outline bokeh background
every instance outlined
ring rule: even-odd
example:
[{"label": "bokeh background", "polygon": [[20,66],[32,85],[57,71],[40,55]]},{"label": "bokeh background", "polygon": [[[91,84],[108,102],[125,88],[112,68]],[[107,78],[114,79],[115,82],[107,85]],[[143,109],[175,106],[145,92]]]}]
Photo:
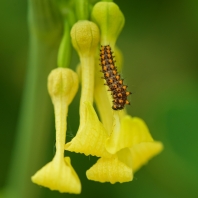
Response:
[{"label": "bokeh background", "polygon": [[[127,110],[130,115],[143,118],[146,122],[154,139],[163,141],[165,149],[160,155],[152,159],[149,163],[136,173],[133,182],[112,185],[107,183],[103,184],[86,180],[85,172],[97,159],[78,154],[69,154],[72,158],[72,163],[82,182],[82,192],[78,197],[87,198],[100,197],[127,198],[131,197],[140,198],[198,198],[198,74],[198,4],[196,0],[165,0],[160,1],[156,0],[115,0],[125,16],[126,23],[117,43],[124,56],[124,65],[122,73],[130,89],[133,93],[130,99],[131,103]],[[0,124],[0,188],[5,188],[13,153],[14,145],[17,135],[16,130],[24,85],[27,65],[28,49],[27,2],[23,0],[0,1]],[[79,116],[78,118],[79,92],[70,108],[68,120],[68,133],[72,136],[77,132]],[[39,189],[40,193],[37,198],[51,198],[76,197],[76,195],[62,194],[31,184],[35,190]],[[53,119],[52,118],[49,144],[43,164],[51,160],[54,154],[54,146],[55,140]],[[74,53],[71,68],[75,68],[78,58]]]}]

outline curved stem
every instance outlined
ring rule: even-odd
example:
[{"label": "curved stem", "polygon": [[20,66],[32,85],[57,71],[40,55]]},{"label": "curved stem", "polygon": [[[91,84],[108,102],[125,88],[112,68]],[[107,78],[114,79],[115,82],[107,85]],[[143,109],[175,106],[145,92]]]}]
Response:
[{"label": "curved stem", "polygon": [[89,17],[89,4],[88,0],[75,0],[75,8],[78,21],[79,20],[87,20]]},{"label": "curved stem", "polygon": [[65,67],[63,68],[69,67],[71,60],[71,51],[72,51],[70,35],[70,26],[68,21],[66,21],[64,26],[65,26],[64,30],[64,34],[59,48],[58,57],[58,67]]}]

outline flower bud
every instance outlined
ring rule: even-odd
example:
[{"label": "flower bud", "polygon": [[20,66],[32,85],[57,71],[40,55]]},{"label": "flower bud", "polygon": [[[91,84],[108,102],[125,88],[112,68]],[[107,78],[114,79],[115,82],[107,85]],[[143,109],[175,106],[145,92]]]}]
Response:
[{"label": "flower bud", "polygon": [[73,99],[78,89],[78,78],[77,74],[70,69],[66,68],[57,68],[53,70],[52,70],[48,78],[48,90],[54,104],[54,102],[55,98],[61,95],[64,97],[65,97],[65,102],[69,105]]},{"label": "flower bud", "polygon": [[100,38],[99,30],[96,24],[92,22],[85,20],[81,20],[74,24],[71,31],[71,35],[73,47],[75,48],[79,55],[80,56],[84,57],[85,56],[94,56],[95,52],[99,42],[99,36]]},{"label": "flower bud", "polygon": [[125,20],[124,17],[123,13],[121,12],[119,8],[115,3],[111,2],[99,2],[93,7],[92,16],[91,14],[92,21],[96,23],[99,27],[101,31],[101,44],[104,45],[109,45],[113,47],[114,47],[116,41],[124,25]]}]

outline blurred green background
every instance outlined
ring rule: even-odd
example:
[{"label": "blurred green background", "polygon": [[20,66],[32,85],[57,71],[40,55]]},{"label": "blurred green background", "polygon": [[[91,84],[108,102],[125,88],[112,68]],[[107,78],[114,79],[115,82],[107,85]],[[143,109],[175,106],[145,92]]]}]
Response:
[{"label": "blurred green background", "polygon": [[[163,141],[165,149],[161,154],[153,159],[149,163],[136,173],[133,182],[112,185],[107,183],[103,184],[86,180],[85,172],[97,159],[93,157],[85,157],[84,155],[66,153],[72,157],[72,164],[82,181],[82,192],[78,197],[87,198],[100,197],[127,198],[131,197],[140,198],[194,198],[198,197],[198,98],[198,4],[196,0],[182,1],[165,0],[161,1],[155,0],[119,0],[115,1],[125,15],[126,23],[117,43],[124,55],[124,65],[122,73],[130,89],[133,93],[130,99],[132,105],[127,108],[129,115],[142,117],[146,122],[154,139]],[[0,187],[4,188],[9,171],[16,135],[16,130],[26,71],[28,51],[27,3],[27,2],[23,0],[13,1],[0,1],[0,95]],[[77,132],[79,116],[78,118],[79,92],[69,110],[68,125],[68,133],[72,136]],[[40,190],[39,198],[47,198],[76,197],[76,195],[62,194],[32,184],[35,189]],[[54,131],[54,124],[52,119],[49,145],[43,165],[53,158],[55,138]],[[74,54],[72,67],[74,68],[78,60]]]}]

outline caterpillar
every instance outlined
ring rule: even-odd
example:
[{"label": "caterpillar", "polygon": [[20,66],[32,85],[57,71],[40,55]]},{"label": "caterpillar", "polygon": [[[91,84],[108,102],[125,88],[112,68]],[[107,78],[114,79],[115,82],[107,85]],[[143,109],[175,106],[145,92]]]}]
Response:
[{"label": "caterpillar", "polygon": [[124,79],[121,79],[121,77],[116,68],[113,53],[111,50],[110,44],[105,46],[101,46],[100,53],[100,60],[102,69],[101,72],[105,75],[102,78],[106,80],[106,84],[109,88],[108,91],[111,91],[111,94],[113,98],[113,102],[112,109],[115,110],[120,110],[124,109],[125,105],[130,105],[130,103],[127,99],[127,95],[128,96],[132,93],[128,91],[127,90],[127,85],[124,85],[123,83]]}]

